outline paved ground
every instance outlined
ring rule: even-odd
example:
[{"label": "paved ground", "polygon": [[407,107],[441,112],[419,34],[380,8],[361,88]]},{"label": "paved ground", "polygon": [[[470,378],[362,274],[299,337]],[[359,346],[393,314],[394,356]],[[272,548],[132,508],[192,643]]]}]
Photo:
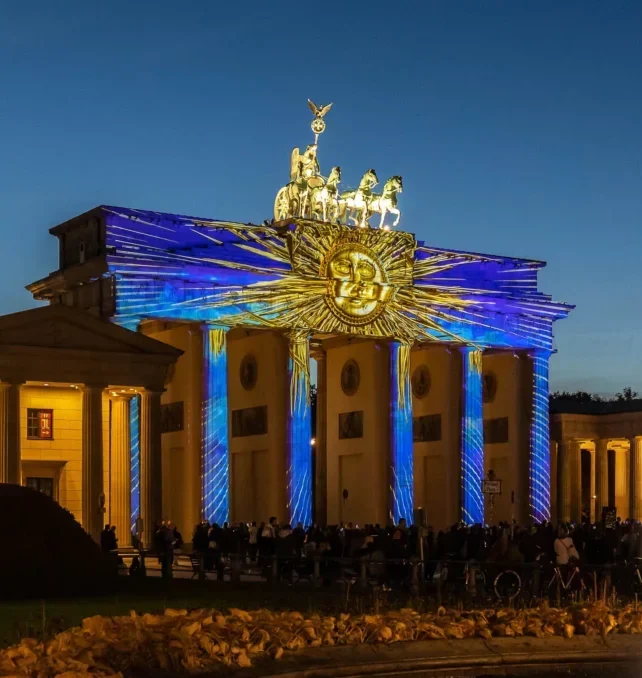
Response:
[{"label": "paved ground", "polygon": [[237,674],[249,677],[268,676],[283,678],[358,678],[365,676],[389,678],[412,674],[413,678],[439,676],[464,676],[479,678],[486,676],[526,676],[580,678],[639,678],[642,674],[642,636],[609,636],[605,641],[599,637],[577,637],[570,640],[555,637],[544,639],[529,638],[513,639],[498,638],[487,641],[480,639],[399,643],[387,646],[376,645],[311,649],[303,652],[288,654],[277,664],[271,661]]}]

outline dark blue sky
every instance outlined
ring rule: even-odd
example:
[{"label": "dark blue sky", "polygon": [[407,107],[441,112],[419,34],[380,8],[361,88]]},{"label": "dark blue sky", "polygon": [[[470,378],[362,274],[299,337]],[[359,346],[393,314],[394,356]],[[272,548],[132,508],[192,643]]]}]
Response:
[{"label": "dark blue sky", "polygon": [[301,2],[113,2],[3,0],[0,4],[0,79],[1,313],[24,309],[32,303],[23,286],[57,268],[57,247],[46,228],[102,202],[240,221],[260,221],[271,216],[274,193],[288,178],[290,149],[310,142],[308,96],[318,103],[335,102],[319,151],[322,170],[341,164],[345,185],[354,185],[366,168],[375,167],[381,177],[403,174],[402,227],[432,245],[548,260],[540,285],[557,299],[578,304],[570,319],[557,324],[552,386],[612,392],[629,383],[642,391],[642,259],[642,2],[533,1]]}]

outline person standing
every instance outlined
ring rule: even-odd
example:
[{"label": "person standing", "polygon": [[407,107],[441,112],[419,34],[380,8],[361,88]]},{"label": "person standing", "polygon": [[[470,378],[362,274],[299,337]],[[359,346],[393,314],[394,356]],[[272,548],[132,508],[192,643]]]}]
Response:
[{"label": "person standing", "polygon": [[294,542],[297,559],[301,559],[303,550],[306,539],[306,533],[302,523],[298,522],[296,527],[293,531]]},{"label": "person standing", "polygon": [[248,531],[248,548],[250,561],[254,562],[256,559],[258,544],[258,528],[256,522],[257,521],[253,521]]},{"label": "person standing", "polygon": [[579,554],[574,544],[573,540],[569,535],[565,527],[561,526],[559,529],[558,536],[554,543],[554,548],[556,559],[556,564],[559,566],[564,566],[568,565],[570,561],[579,561]]}]

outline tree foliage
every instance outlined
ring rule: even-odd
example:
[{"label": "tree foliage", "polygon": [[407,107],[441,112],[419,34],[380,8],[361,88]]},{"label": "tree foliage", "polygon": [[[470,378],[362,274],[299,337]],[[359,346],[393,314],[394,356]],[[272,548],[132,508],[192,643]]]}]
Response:
[{"label": "tree foliage", "polygon": [[638,398],[639,394],[628,386],[610,398],[606,398],[598,394],[582,391],[571,392],[567,391],[557,391],[550,394],[550,398],[551,402],[566,402],[589,403],[622,402],[627,402]]}]

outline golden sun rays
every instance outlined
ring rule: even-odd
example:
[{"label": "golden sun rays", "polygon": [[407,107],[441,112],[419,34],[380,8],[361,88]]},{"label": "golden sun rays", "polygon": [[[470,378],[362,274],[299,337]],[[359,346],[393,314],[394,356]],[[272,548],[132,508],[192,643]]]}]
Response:
[{"label": "golden sun rays", "polygon": [[[451,257],[437,256],[415,263],[416,240],[409,233],[357,228],[321,223],[301,222],[292,229],[266,226],[233,230],[241,241],[235,246],[251,255],[251,263],[207,258],[213,264],[262,274],[266,279],[249,284],[219,287],[211,298],[186,303],[224,311],[217,321],[224,325],[257,325],[323,333],[338,333],[396,338],[403,341],[440,340],[467,343],[460,336],[444,328],[450,324],[466,322],[461,313],[480,303],[470,298],[475,292],[461,288],[432,287],[425,283],[431,274],[441,272],[460,264]],[[414,284],[418,273],[423,278],[421,286]]]}]

